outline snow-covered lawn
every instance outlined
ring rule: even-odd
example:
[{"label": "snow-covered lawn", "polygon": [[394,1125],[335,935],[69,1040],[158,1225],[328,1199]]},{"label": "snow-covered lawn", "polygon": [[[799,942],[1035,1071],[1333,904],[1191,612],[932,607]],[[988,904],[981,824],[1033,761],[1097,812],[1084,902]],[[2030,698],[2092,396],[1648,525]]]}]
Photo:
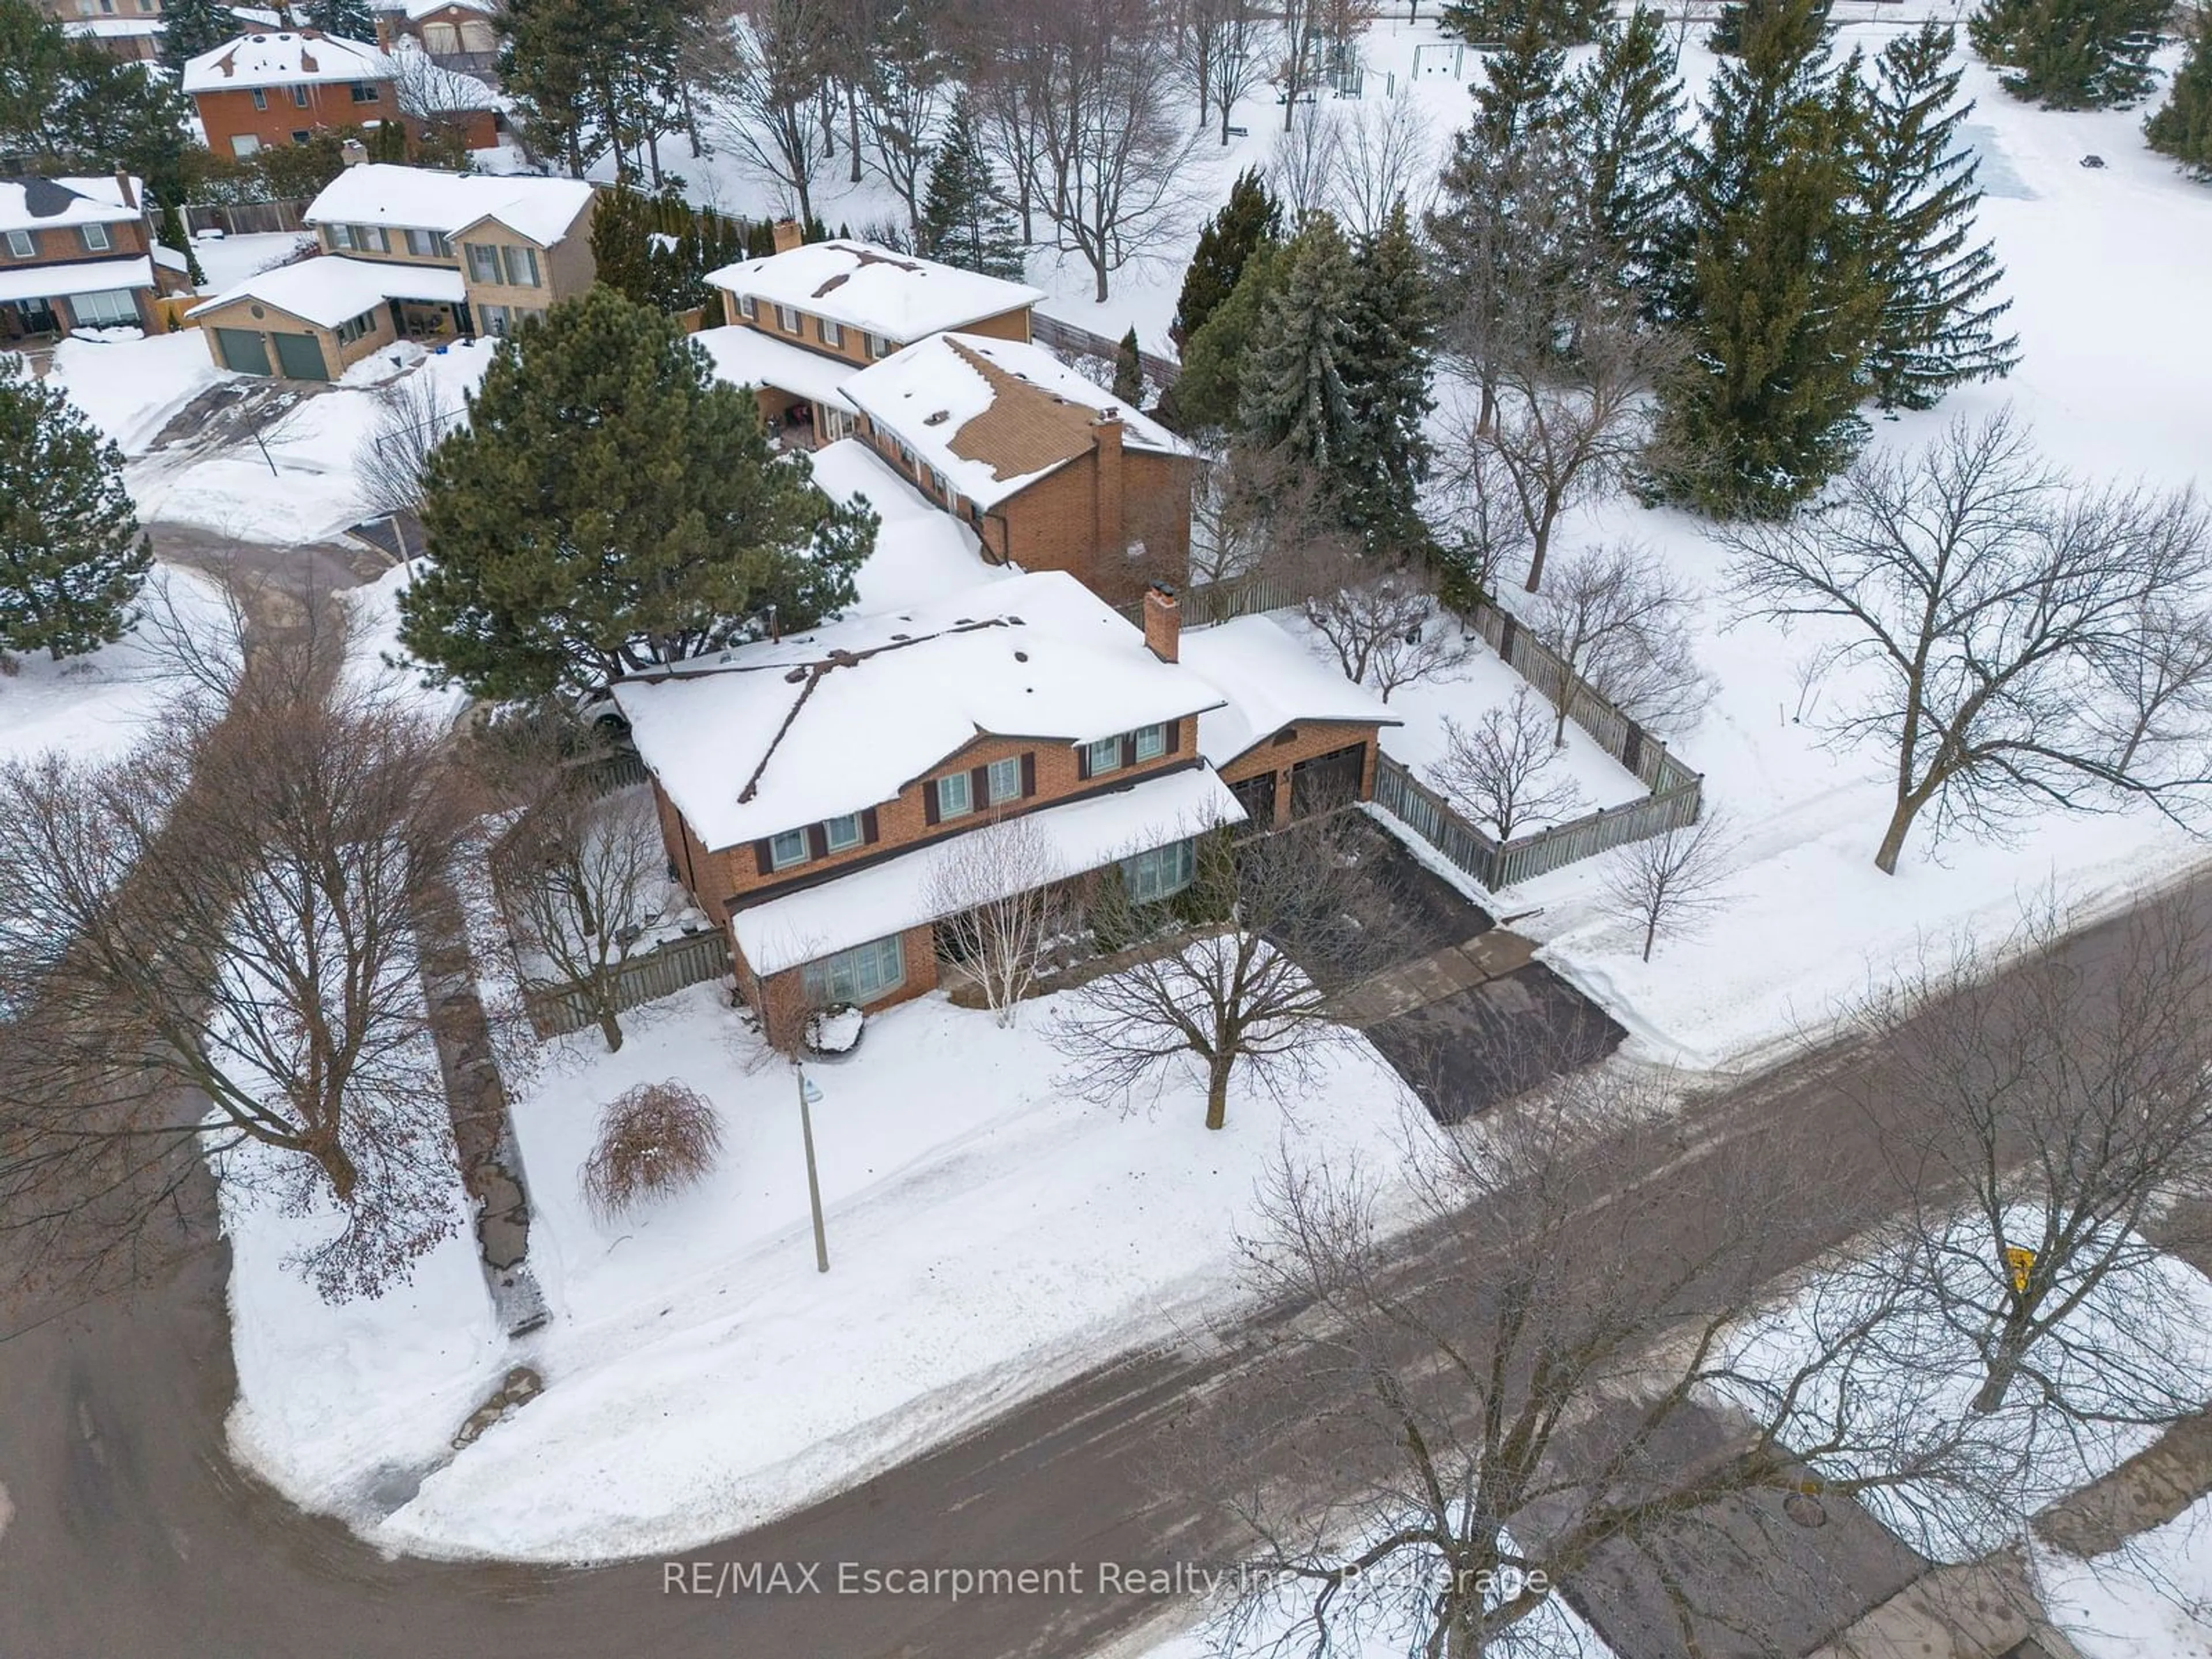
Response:
[{"label": "snow-covered lawn", "polygon": [[[143,622],[122,640],[86,655],[54,663],[43,652],[18,657],[13,673],[0,673],[0,759],[26,758],[57,748],[82,761],[119,751],[135,739],[170,696],[163,663]],[[158,564],[148,581],[141,608],[159,612],[165,595],[180,623],[212,639],[227,623],[227,610],[219,588],[204,576]]]},{"label": "snow-covered lawn", "polygon": [[196,396],[233,375],[213,362],[205,335],[195,328],[171,333],[107,342],[73,337],[56,345],[47,379],[63,387],[92,422],[129,455],[141,455],[161,429]]},{"label": "snow-covered lawn", "polygon": [[2036,1558],[2038,1588],[2049,1616],[2087,1659],[2212,1659],[2212,1498],[2205,1498],[2166,1524],[2142,1535],[2121,1550],[2087,1563],[2046,1547]]},{"label": "snow-covered lawn", "polygon": [[[1256,1182],[1285,1144],[1328,1156],[1389,1157],[1423,1121],[1380,1057],[1357,1042],[1338,1052],[1326,1085],[1291,1116],[1240,1090],[1224,1132],[1206,1132],[1199,1079],[1179,1079],[1153,1109],[1128,1115],[1077,1101],[1053,1084],[1060,1064],[1040,1033],[1053,1004],[1030,1003],[1012,1030],[934,995],[874,1018],[850,1059],[810,1066],[831,1272],[815,1272],[793,1075],[761,1055],[713,987],[700,987],[635,1016],[623,1050],[606,1055],[595,1032],[559,1041],[514,1112],[534,1208],[531,1261],[556,1316],[547,1329],[499,1354],[485,1345],[471,1240],[443,1246],[399,1306],[325,1310],[276,1273],[283,1229],[245,1224],[234,1236],[241,1401],[232,1422],[234,1449],[295,1500],[347,1516],[379,1543],[421,1552],[573,1561],[673,1549],[733,1532],[834,1489],[1129,1346],[1166,1340],[1236,1292],[1232,1234],[1252,1216]],[[583,1206],[577,1179],[601,1107],[630,1085],[674,1077],[702,1091],[722,1114],[725,1147],[707,1182],[647,1212],[603,1224]],[[386,1516],[392,1468],[438,1463],[445,1438],[514,1362],[539,1367],[548,1392],[424,1479],[419,1494]]]},{"label": "snow-covered lawn", "polygon": [[231,235],[202,234],[192,238],[192,248],[206,279],[196,291],[210,295],[220,293],[259,273],[291,261],[295,256],[315,246],[314,237],[307,233],[282,233]]},{"label": "snow-covered lawn", "polygon": [[143,519],[191,525],[246,541],[286,544],[318,541],[358,522],[367,510],[354,467],[361,442],[374,428],[379,404],[374,387],[421,360],[413,372],[435,375],[456,407],[476,386],[490,362],[493,343],[485,339],[425,354],[405,343],[378,352],[349,370],[345,383],[309,392],[258,436],[215,451],[157,454],[133,467],[126,476]]}]

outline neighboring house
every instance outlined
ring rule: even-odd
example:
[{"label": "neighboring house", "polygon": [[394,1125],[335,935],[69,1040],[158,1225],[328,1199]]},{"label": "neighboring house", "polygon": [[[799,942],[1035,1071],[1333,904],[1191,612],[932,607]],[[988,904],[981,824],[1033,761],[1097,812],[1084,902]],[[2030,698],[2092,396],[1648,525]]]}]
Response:
[{"label": "neighboring house", "polygon": [[[1357,687],[1308,685],[1316,665],[1263,618],[1298,662],[1245,638],[1218,657],[1236,683],[1228,685],[1180,660],[1177,609],[1171,595],[1149,594],[1142,631],[1064,572],[1042,572],[997,581],[906,611],[854,619],[617,683],[612,691],[650,774],[672,866],[703,908],[731,933],[738,990],[778,1044],[790,1042],[807,1009],[836,1002],[877,1009],[929,991],[939,978],[935,924],[954,910],[1044,882],[1121,878],[1142,900],[1167,898],[1194,878],[1196,839],[1248,816],[1213,764],[1208,737],[1242,757],[1269,745],[1278,710],[1310,708],[1372,749],[1383,709]],[[998,819],[1027,818],[1044,868],[994,865],[987,842],[966,859],[958,842]],[[1292,785],[1285,793],[1310,811],[1352,798]],[[938,877],[948,860],[962,871],[957,904]]]},{"label": "neighboring house", "polygon": [[304,215],[325,253],[249,278],[187,313],[208,335],[215,361],[240,372],[325,380],[396,338],[435,339],[488,333],[499,336],[558,301],[588,289],[596,274],[589,234],[596,193],[581,180],[466,174],[366,162],[349,167],[316,198]]},{"label": "neighboring house", "polygon": [[950,329],[1025,342],[1030,338],[1030,307],[1043,295],[1036,289],[848,240],[803,244],[797,225],[787,220],[775,227],[777,252],[711,272],[706,280],[723,291],[726,319],[732,328],[702,336],[725,379],[755,388],[769,429],[811,446],[851,435],[854,410],[836,392],[843,378],[915,341]]},{"label": "neighboring house", "polygon": [[479,76],[495,70],[499,46],[496,21],[499,8],[490,0],[404,0],[404,3],[379,3],[374,13],[378,46],[391,54],[403,40],[413,40],[438,67]]},{"label": "neighboring house", "polygon": [[162,0],[41,0],[40,10],[64,26],[64,33],[73,38],[94,40],[112,56],[128,61],[152,60],[159,57],[162,29]]},{"label": "neighboring house", "polygon": [[121,173],[110,177],[0,177],[0,341],[67,335],[77,329],[121,325],[151,330],[157,325],[152,302],[156,294],[177,285],[160,263],[140,180]]},{"label": "neighboring house", "polygon": [[[180,86],[194,100],[209,148],[218,154],[246,157],[267,146],[307,143],[315,131],[401,121],[413,132],[422,124],[403,115],[395,80],[396,64],[374,46],[334,37],[309,28],[247,34],[186,62]],[[495,144],[496,131],[486,89],[487,108],[453,116],[472,149]]]},{"label": "neighboring house", "polygon": [[963,332],[932,335],[843,381],[840,392],[858,410],[858,435],[915,482],[927,498],[972,526],[988,559],[1031,570],[1066,570],[1116,604],[1133,599],[1153,582],[1181,583],[1188,577],[1191,499],[1199,462],[1189,444],[1033,344]]}]

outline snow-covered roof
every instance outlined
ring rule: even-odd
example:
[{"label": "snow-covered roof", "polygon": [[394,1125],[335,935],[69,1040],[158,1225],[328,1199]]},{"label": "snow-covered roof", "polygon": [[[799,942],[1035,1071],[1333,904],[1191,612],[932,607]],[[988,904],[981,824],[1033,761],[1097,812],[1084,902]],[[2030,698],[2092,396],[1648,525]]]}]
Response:
[{"label": "snow-covered roof", "polygon": [[118,16],[64,20],[63,26],[64,33],[71,36],[96,39],[119,39],[154,36],[163,31],[163,21],[159,16],[123,17]]},{"label": "snow-covered roof", "polygon": [[131,198],[138,205],[126,205],[119,183],[112,174],[90,177],[38,178],[21,176],[0,177],[0,231],[99,223],[126,222],[144,216],[143,181],[134,177],[130,179]]},{"label": "snow-covered roof", "polygon": [[317,325],[332,328],[391,299],[459,304],[465,298],[461,274],[452,267],[387,263],[322,255],[258,274],[193,307],[186,315],[187,321],[243,300],[255,301]]},{"label": "snow-covered roof", "polygon": [[376,11],[394,11],[402,13],[411,21],[419,21],[439,12],[452,9],[479,13],[487,15],[496,15],[498,8],[494,0],[380,0],[372,9]]},{"label": "snow-covered roof", "polygon": [[316,83],[390,80],[394,71],[390,59],[371,44],[329,36],[313,29],[251,33],[186,61],[180,82],[185,94]]},{"label": "snow-covered roof", "polygon": [[848,413],[854,408],[838,388],[854,372],[852,366],[809,350],[751,327],[738,325],[704,330],[691,337],[708,352],[720,379],[743,387],[769,386]]},{"label": "snow-covered roof", "polygon": [[1094,447],[1097,420],[1109,410],[1122,422],[1122,443],[1129,449],[1169,454],[1193,453],[1185,441],[1033,344],[951,332],[918,342],[849,377],[842,385],[846,397],[951,480],[957,491],[984,507],[992,507]]},{"label": "snow-covered roof", "polygon": [[809,244],[765,258],[743,261],[708,274],[708,283],[736,294],[790,307],[904,343],[1032,304],[1045,296],[1034,288],[856,241],[840,240]]},{"label": "snow-covered roof", "polygon": [[1380,698],[1320,661],[1298,640],[1266,616],[1253,615],[1180,634],[1180,659],[1215,687],[1225,700],[1223,706],[1200,717],[1199,748],[1211,763],[1222,766],[1285,726],[1309,721],[1342,721],[1391,726],[1403,723]]},{"label": "snow-covered roof", "polygon": [[[962,838],[933,844],[734,912],[730,926],[748,964],[761,975],[779,973],[823,956],[938,919],[950,910],[933,901],[939,889],[934,874]],[[1071,877],[1246,817],[1232,793],[1211,770],[1194,769],[1139,780],[1121,788],[1030,813],[1021,819],[1054,866],[1048,876],[1024,860],[1000,892],[980,889],[964,860],[958,889],[963,907],[987,902],[1046,880]],[[987,824],[970,835],[993,833]]]},{"label": "snow-covered roof", "polygon": [[879,515],[880,526],[872,553],[855,574],[855,615],[915,606],[988,580],[1006,580],[1019,574],[1012,566],[987,564],[980,556],[980,540],[967,523],[934,505],[866,442],[849,437],[823,446],[811,455],[814,482],[834,501],[842,503],[860,497]]},{"label": "snow-covered roof", "polygon": [[308,224],[338,222],[425,229],[452,235],[489,217],[545,247],[555,244],[592,198],[592,186],[585,181],[501,174],[465,174],[386,163],[366,163],[346,168],[313,199],[303,216]]},{"label": "snow-covered roof", "polygon": [[143,256],[133,258],[101,260],[75,264],[21,266],[0,264],[0,301],[59,297],[153,286],[154,280],[150,259]]},{"label": "snow-covered roof", "polygon": [[1202,712],[1221,702],[1213,689],[1185,668],[1154,658],[1139,630],[1065,572],[1037,572],[979,586],[923,605],[844,620],[777,641],[750,644],[652,677],[619,681],[612,689],[641,757],[707,848],[716,850],[884,803],[983,733],[1074,744]]}]

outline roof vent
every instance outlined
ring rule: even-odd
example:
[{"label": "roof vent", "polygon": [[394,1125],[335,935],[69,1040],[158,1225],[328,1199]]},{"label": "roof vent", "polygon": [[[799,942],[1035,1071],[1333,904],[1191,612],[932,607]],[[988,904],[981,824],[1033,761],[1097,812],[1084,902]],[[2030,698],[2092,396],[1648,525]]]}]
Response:
[{"label": "roof vent", "polygon": [[257,34],[250,37],[254,44],[266,44],[268,39],[267,35]]},{"label": "roof vent", "polygon": [[912,635],[903,633],[895,633],[889,636],[893,641],[905,641],[910,639]]},{"label": "roof vent", "polygon": [[1027,652],[1017,650],[1013,654],[1016,661],[1026,663],[1029,659]]},{"label": "roof vent", "polygon": [[924,425],[935,426],[942,423],[949,419],[949,411],[940,409],[925,417]]}]

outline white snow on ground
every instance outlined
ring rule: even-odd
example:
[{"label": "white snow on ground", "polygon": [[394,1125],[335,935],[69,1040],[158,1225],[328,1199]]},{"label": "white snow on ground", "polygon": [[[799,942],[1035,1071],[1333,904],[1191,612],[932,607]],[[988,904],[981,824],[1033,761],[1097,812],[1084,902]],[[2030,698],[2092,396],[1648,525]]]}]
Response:
[{"label": "white snow on ground", "polygon": [[[191,525],[244,541],[290,544],[320,540],[358,521],[366,509],[354,467],[359,445],[374,428],[378,405],[373,388],[353,383],[304,391],[298,403],[259,434],[260,441],[233,442],[217,452],[154,454],[126,475],[143,519]],[[476,386],[491,359],[492,342],[478,341],[428,353],[418,372],[432,374],[446,386],[455,406]],[[390,377],[410,361],[416,348],[402,343],[363,361],[388,365],[380,371],[356,366],[362,376]]]},{"label": "white snow on ground", "polygon": [[[1387,1156],[1421,1120],[1384,1063],[1362,1043],[1346,1044],[1314,1101],[1289,1117],[1247,1090],[1233,1093],[1227,1130],[1205,1131],[1199,1079],[1179,1077],[1152,1109],[1128,1115],[1079,1102],[1054,1085],[1059,1060],[1040,1036],[1052,1004],[1030,1003],[1012,1030],[933,996],[875,1017],[848,1060],[809,1066],[832,1270],[815,1271],[793,1074],[780,1062],[763,1063],[713,987],[700,987],[635,1016],[623,1051],[606,1055],[595,1032],[565,1039],[514,1110],[534,1204],[532,1262],[556,1317],[510,1354],[542,1370],[549,1391],[426,1480],[418,1496],[378,1525],[365,1492],[387,1463],[430,1460],[499,1369],[480,1353],[459,1267],[438,1257],[421,1314],[318,1311],[279,1282],[270,1265],[288,1241],[265,1219],[234,1230],[242,1401],[234,1428],[236,1449],[295,1501],[348,1515],[380,1543],[420,1552],[574,1561],[672,1549],[738,1530],[835,1489],[1130,1346],[1165,1339],[1235,1294],[1232,1232],[1251,1217],[1256,1182],[1285,1140],[1316,1154]],[[699,1088],[721,1113],[725,1139],[717,1170],[702,1186],[641,1214],[603,1225],[583,1206],[576,1181],[601,1107],[629,1085],[671,1078]],[[386,1317],[453,1328],[391,1344],[337,1340]]]},{"label": "white snow on ground", "polygon": [[2087,1659],[2212,1659],[2212,1498],[2205,1498],[2166,1524],[2138,1537],[2123,1550],[2086,1562],[2045,1547],[2036,1554],[2038,1588],[2050,1618]]},{"label": "white snow on ground", "polygon": [[315,239],[309,234],[288,232],[229,236],[201,234],[193,238],[192,249],[206,279],[196,291],[206,295],[218,294],[258,273],[286,263],[315,246]]},{"label": "white snow on ground", "polygon": [[107,342],[71,337],[57,343],[48,374],[98,428],[130,455],[139,455],[168,422],[198,395],[233,375],[213,362],[205,335],[194,329],[124,341]]},{"label": "white snow on ground", "polygon": [[[83,656],[53,663],[43,652],[17,658],[14,673],[0,673],[0,759],[26,758],[57,748],[82,761],[119,751],[136,738],[171,696],[159,653],[147,624],[143,623],[122,640]],[[227,623],[227,610],[220,589],[206,577],[165,565],[157,565],[148,579],[141,609],[159,611],[165,592],[182,624],[212,639]]]},{"label": "white snow on ground", "polygon": [[424,684],[420,666],[401,649],[398,639],[398,599],[415,574],[415,567],[396,566],[374,581],[339,593],[356,631],[346,670],[347,679],[359,688],[396,693],[428,719],[445,726],[457,720],[471,702],[469,695],[457,685],[433,686]]}]

